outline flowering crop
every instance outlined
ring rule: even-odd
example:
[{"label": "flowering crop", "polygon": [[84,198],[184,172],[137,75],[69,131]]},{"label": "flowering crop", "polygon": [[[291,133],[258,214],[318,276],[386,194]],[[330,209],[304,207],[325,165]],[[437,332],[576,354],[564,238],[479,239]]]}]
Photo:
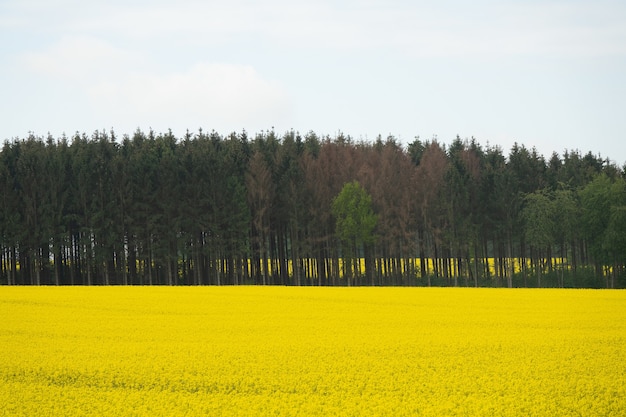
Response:
[{"label": "flowering crop", "polygon": [[477,415],[626,415],[626,291],[421,288],[153,287],[3,287],[0,296],[0,415],[160,416],[343,415],[406,416]]}]

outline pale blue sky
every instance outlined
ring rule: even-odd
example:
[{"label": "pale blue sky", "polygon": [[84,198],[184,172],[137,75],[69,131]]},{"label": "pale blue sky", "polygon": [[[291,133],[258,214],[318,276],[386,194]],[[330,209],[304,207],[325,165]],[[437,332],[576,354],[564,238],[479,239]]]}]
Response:
[{"label": "pale blue sky", "polygon": [[545,156],[568,149],[594,152],[623,165],[626,161],[626,2],[620,0],[574,1],[425,1],[375,0],[356,1],[268,0],[165,1],[129,0],[0,0],[0,139],[24,137],[31,131],[40,135],[116,129],[117,134],[132,133],[137,127],[162,132],[170,128],[178,135],[201,128],[226,134],[245,129],[251,134],[273,127],[280,134],[290,129],[334,136],[339,130],[358,140],[393,135],[406,144],[418,136],[450,143],[457,134],[462,138],[474,137],[482,144],[500,145],[507,154],[514,141],[536,149]]}]

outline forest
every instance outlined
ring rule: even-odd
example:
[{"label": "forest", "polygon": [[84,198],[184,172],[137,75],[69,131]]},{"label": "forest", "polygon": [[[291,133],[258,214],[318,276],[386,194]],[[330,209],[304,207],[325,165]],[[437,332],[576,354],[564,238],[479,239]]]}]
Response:
[{"label": "forest", "polygon": [[289,131],[281,135],[272,129],[250,136],[244,131],[224,136],[216,132],[186,133],[183,137],[143,130],[119,137],[113,132],[76,133],[73,137],[30,137],[5,141],[0,156],[0,283],[6,285],[341,285],[625,288],[626,284],[626,170],[607,159],[574,149],[546,156],[517,143],[509,151],[458,137],[449,144],[416,138],[406,146],[393,137],[361,142],[339,132],[335,137]]}]

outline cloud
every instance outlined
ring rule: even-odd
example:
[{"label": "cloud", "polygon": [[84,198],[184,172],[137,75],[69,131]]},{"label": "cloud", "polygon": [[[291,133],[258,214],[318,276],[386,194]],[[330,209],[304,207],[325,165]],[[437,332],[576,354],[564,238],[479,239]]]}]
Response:
[{"label": "cloud", "polygon": [[89,83],[95,80],[115,76],[125,71],[138,60],[130,52],[117,48],[103,40],[88,36],[64,36],[57,42],[44,51],[24,53],[19,60],[23,66],[32,72],[80,83]]},{"label": "cloud", "polygon": [[624,55],[626,51],[626,7],[614,1],[578,2],[544,1],[517,2],[513,1],[495,2],[480,0],[470,3],[454,0],[444,0],[440,2],[411,2],[398,0],[378,1],[301,1],[269,0],[262,2],[247,0],[221,0],[203,1],[195,0],[167,1],[117,0],[85,6],[74,0],[62,0],[68,4],[60,15],[56,2],[48,4],[37,0],[28,7],[19,2],[14,3],[15,16],[29,19],[31,27],[47,27],[65,33],[81,33],[100,38],[107,37],[120,38],[132,43],[158,40],[165,43],[233,46],[234,41],[249,45],[268,45],[298,48],[311,48],[315,51],[338,50],[352,52],[356,49],[375,51],[392,49],[416,57],[444,57],[533,55],[572,56]]},{"label": "cloud", "polygon": [[253,67],[220,63],[203,63],[194,66],[187,71],[171,74],[137,73],[121,80],[113,80],[94,85],[87,91],[94,106],[117,120],[123,120],[123,124],[147,125],[163,129],[168,128],[181,129],[201,127],[223,130],[238,130],[244,127],[253,131],[268,127],[268,123],[287,123],[290,117],[290,99],[285,89],[277,83],[264,79]]},{"label": "cloud", "polygon": [[125,131],[150,127],[160,130],[171,128],[178,132],[199,127],[230,131],[244,128],[254,131],[276,124],[289,122],[291,115],[291,100],[285,88],[277,82],[265,78],[252,66],[218,62],[202,62],[168,73],[163,66],[150,64],[150,59],[96,38],[80,36],[76,37],[65,37],[44,51],[24,54],[19,60],[24,68],[39,76],[51,77],[72,89],[82,91],[90,111],[89,119],[97,121],[99,126],[112,127]]},{"label": "cloud", "polygon": [[409,6],[389,3],[383,8],[362,9],[354,17],[361,23],[360,29],[368,43],[403,50],[407,55],[421,58],[458,57],[489,57],[494,58],[515,56],[586,57],[604,55],[624,55],[626,51],[626,28],[622,23],[626,13],[624,6],[616,8],[608,2],[598,1],[592,6],[575,2],[502,2],[482,4],[445,1],[428,6],[422,3]]}]

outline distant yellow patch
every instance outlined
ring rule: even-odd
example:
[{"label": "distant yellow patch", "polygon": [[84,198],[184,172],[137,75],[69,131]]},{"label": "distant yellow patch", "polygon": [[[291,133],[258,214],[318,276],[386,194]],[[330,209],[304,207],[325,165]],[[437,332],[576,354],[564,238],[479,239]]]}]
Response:
[{"label": "distant yellow patch", "polygon": [[362,416],[609,415],[626,415],[626,291],[425,288],[143,287],[39,288],[31,287],[4,287],[0,291],[0,415],[11,416],[198,416],[331,415]]}]

